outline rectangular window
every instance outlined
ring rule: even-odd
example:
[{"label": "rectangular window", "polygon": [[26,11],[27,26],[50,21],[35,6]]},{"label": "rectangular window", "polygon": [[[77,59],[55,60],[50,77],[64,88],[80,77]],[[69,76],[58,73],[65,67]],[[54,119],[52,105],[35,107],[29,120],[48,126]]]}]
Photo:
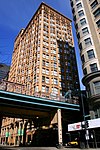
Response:
[{"label": "rectangular window", "polygon": [[84,14],[83,10],[81,10],[78,12],[79,16],[80,17],[84,15]]},{"label": "rectangular window", "polygon": [[46,74],[49,75],[49,70],[46,70]]},{"label": "rectangular window", "polygon": [[49,92],[49,87],[46,87],[46,92]]},{"label": "rectangular window", "polygon": [[83,41],[85,41],[85,45],[88,46],[88,45],[92,45],[91,38],[88,38]]},{"label": "rectangular window", "polygon": [[58,94],[58,89],[56,88],[52,88],[52,93],[57,94]]},{"label": "rectangular window", "polygon": [[49,62],[45,62],[45,66],[48,67],[49,66]]},{"label": "rectangular window", "polygon": [[58,84],[58,80],[55,78],[54,77],[53,82],[54,84]]},{"label": "rectangular window", "polygon": [[43,59],[42,64],[44,67],[45,65],[45,61]]},{"label": "rectangular window", "polygon": [[88,74],[87,73],[87,69],[85,67],[83,70],[84,75]]},{"label": "rectangular window", "polygon": [[93,13],[95,18],[99,16],[100,16],[100,8],[99,8]]},{"label": "rectangular window", "polygon": [[90,65],[91,72],[93,72],[98,71],[97,64],[95,63]]},{"label": "rectangular window", "polygon": [[91,50],[87,51],[88,57],[89,59],[94,58],[95,58],[94,52],[92,48]]},{"label": "rectangular window", "polygon": [[35,87],[35,92],[38,92],[38,86]]},{"label": "rectangular window", "polygon": [[42,82],[45,82],[45,76],[42,76]]},{"label": "rectangular window", "polygon": [[88,34],[89,32],[87,27],[85,28],[83,28],[82,31],[83,34]]},{"label": "rectangular window", "polygon": [[100,94],[100,81],[96,81],[98,82],[94,82],[95,92],[95,94]]},{"label": "rectangular window", "polygon": [[45,80],[46,83],[49,83],[49,78],[46,77]]},{"label": "rectangular window", "polygon": [[82,63],[86,62],[85,61],[84,55],[81,56]]},{"label": "rectangular window", "polygon": [[91,8],[94,9],[98,4],[97,0],[96,0],[91,4]]},{"label": "rectangular window", "polygon": [[80,23],[82,26],[86,24],[86,19],[84,18],[80,20]]},{"label": "rectangular window", "polygon": [[45,73],[45,69],[42,69],[42,73],[46,74]]},{"label": "rectangular window", "polygon": [[78,9],[82,8],[82,4],[80,3],[79,3],[75,6],[77,6],[77,10]]},{"label": "rectangular window", "polygon": [[45,92],[45,88],[46,87],[42,86],[42,92]]},{"label": "rectangular window", "polygon": [[57,68],[57,64],[55,62],[53,65],[54,68]]},{"label": "rectangular window", "polygon": [[100,28],[100,21],[99,19],[96,23],[98,28]]},{"label": "rectangular window", "polygon": [[79,46],[80,52],[82,49],[82,43],[80,43]]}]

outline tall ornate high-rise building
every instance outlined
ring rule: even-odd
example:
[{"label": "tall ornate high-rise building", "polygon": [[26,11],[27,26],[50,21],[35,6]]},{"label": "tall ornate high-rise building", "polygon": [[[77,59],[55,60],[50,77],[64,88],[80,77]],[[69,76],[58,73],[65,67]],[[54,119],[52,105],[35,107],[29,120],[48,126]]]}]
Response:
[{"label": "tall ornate high-rise building", "polygon": [[86,87],[87,91],[89,104],[90,108],[90,112],[91,118],[95,118],[100,117],[100,0],[70,0],[71,2],[73,17],[74,18],[77,35],[78,40],[79,44],[81,58],[82,62],[83,72],[84,74],[83,83]]},{"label": "tall ornate high-rise building", "polygon": [[[71,20],[65,16],[44,3],[41,4],[36,12],[28,24],[26,28],[21,30],[15,40],[12,61],[9,76],[7,83],[7,90],[13,92],[20,93],[33,96],[46,97],[46,99],[54,99],[59,101],[61,98],[62,102],[64,97],[63,97],[66,93],[72,89],[76,89],[78,91],[80,88],[78,74],[76,59],[74,46],[72,33]],[[4,143],[18,145],[23,141],[30,142],[35,131],[35,129],[32,122],[27,123],[26,127],[25,126],[25,120],[21,119],[4,118],[2,122],[1,142]],[[69,103],[79,104],[78,99],[74,97],[74,100],[69,98]],[[26,141],[23,137],[23,130],[26,135]],[[25,133],[24,127],[25,128],[27,128]],[[28,128],[31,130],[28,133]],[[53,134],[52,137],[53,139]]]},{"label": "tall ornate high-rise building", "polygon": [[60,96],[64,96],[66,92],[70,89],[74,88],[78,90],[79,90],[79,83],[77,67],[72,33],[71,20],[69,19],[46,4],[42,3],[30,21],[25,29],[22,29],[16,38],[14,46],[13,56],[12,59],[12,63],[9,75],[9,81],[22,84],[23,85],[22,89],[18,84],[13,90],[13,88],[9,86],[8,89],[15,92],[21,92],[30,95],[40,96],[49,98],[50,96],[54,95],[58,97]]}]

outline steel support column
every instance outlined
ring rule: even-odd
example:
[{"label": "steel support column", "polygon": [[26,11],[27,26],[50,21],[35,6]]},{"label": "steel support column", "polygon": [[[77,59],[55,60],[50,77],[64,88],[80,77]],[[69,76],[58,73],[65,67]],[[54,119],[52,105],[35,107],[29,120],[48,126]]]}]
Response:
[{"label": "steel support column", "polygon": [[62,148],[63,144],[62,137],[62,126],[61,113],[61,109],[59,109],[57,110],[58,124],[58,148]]}]

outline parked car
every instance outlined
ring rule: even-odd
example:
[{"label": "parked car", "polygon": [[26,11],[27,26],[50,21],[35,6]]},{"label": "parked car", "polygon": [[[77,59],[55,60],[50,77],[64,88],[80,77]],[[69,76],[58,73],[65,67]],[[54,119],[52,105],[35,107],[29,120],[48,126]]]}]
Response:
[{"label": "parked car", "polygon": [[68,142],[68,146],[78,146],[78,141],[70,141],[72,142]]},{"label": "parked car", "polygon": [[69,142],[65,144],[65,146],[70,147],[78,147],[79,143],[78,144],[77,137],[76,139]]}]

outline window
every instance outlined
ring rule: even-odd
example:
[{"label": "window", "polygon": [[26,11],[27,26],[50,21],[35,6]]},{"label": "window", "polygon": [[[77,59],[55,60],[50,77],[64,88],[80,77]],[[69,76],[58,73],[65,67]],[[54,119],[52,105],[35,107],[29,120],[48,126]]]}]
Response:
[{"label": "window", "polygon": [[84,55],[81,56],[82,63],[84,63],[85,62]]},{"label": "window", "polygon": [[49,92],[49,87],[46,87],[46,92]]},{"label": "window", "polygon": [[75,6],[77,6],[77,10],[78,9],[82,8],[82,4],[80,3],[79,3]]},{"label": "window", "polygon": [[57,71],[52,71],[52,75],[58,76],[57,75]]},{"label": "window", "polygon": [[72,77],[70,75],[69,78],[70,82],[72,79]]},{"label": "window", "polygon": [[52,79],[54,80],[54,84],[58,84],[58,80],[56,78]]},{"label": "window", "polygon": [[61,79],[64,80],[64,76],[62,74]]},{"label": "window", "polygon": [[94,82],[95,92],[95,94],[100,94],[100,81],[96,81],[98,82]]},{"label": "window", "polygon": [[80,50],[82,50],[82,43],[80,43],[79,46]]},{"label": "window", "polygon": [[80,33],[77,33],[77,38],[80,39]]},{"label": "window", "polygon": [[83,70],[84,75],[88,74],[87,73],[87,69],[85,67]]},{"label": "window", "polygon": [[88,57],[89,59],[94,58],[95,58],[94,52],[92,48],[91,50],[87,51]]},{"label": "window", "polygon": [[65,46],[65,48],[68,48],[68,43],[66,43]]},{"label": "window", "polygon": [[98,28],[100,28],[100,21],[99,19],[96,23]]},{"label": "window", "polygon": [[98,71],[97,64],[95,63],[90,65],[91,72],[93,72]]},{"label": "window", "polygon": [[42,86],[42,92],[45,92],[45,88],[46,87]]},{"label": "window", "polygon": [[73,8],[73,1],[71,1],[71,5]]},{"label": "window", "polygon": [[91,4],[91,8],[94,9],[98,4],[97,0],[96,0]]},{"label": "window", "polygon": [[82,29],[82,33],[85,34],[89,33],[87,26],[86,28],[84,28]]},{"label": "window", "polygon": [[42,76],[42,82],[45,82],[45,76]]},{"label": "window", "polygon": [[86,24],[86,19],[84,18],[80,20],[80,23],[82,26]]},{"label": "window", "polygon": [[54,94],[58,94],[58,89],[56,88],[52,88],[52,93]]},{"label": "window", "polygon": [[55,68],[57,68],[57,64],[55,62],[53,66]]},{"label": "window", "polygon": [[88,46],[88,45],[92,45],[91,39],[89,38],[88,38],[83,41],[85,41],[85,45]]},{"label": "window", "polygon": [[84,14],[83,10],[82,10],[78,12],[79,16],[80,17],[84,15]]},{"label": "window", "polygon": [[64,89],[65,87],[65,83],[62,82],[61,85]]},{"label": "window", "polygon": [[49,83],[49,78],[46,77],[45,80],[46,83]]},{"label": "window", "polygon": [[93,13],[95,18],[99,16],[100,14],[100,8],[99,8]]},{"label": "window", "polygon": [[46,74],[49,75],[49,70],[46,70]]},{"label": "window", "polygon": [[45,73],[45,69],[42,69],[42,73],[46,74]]},{"label": "window", "polygon": [[45,61],[43,59],[42,64],[44,67],[45,65]]},{"label": "window", "polygon": [[75,27],[77,30],[78,28],[78,24],[76,22]]},{"label": "window", "polygon": [[76,15],[73,17],[74,21],[76,21]]},{"label": "window", "polygon": [[67,66],[71,66],[70,62],[66,63],[69,65]]},{"label": "window", "polygon": [[61,72],[65,73],[64,72],[64,68],[61,68]]},{"label": "window", "polygon": [[48,67],[49,66],[49,62],[45,62],[45,66]]}]

